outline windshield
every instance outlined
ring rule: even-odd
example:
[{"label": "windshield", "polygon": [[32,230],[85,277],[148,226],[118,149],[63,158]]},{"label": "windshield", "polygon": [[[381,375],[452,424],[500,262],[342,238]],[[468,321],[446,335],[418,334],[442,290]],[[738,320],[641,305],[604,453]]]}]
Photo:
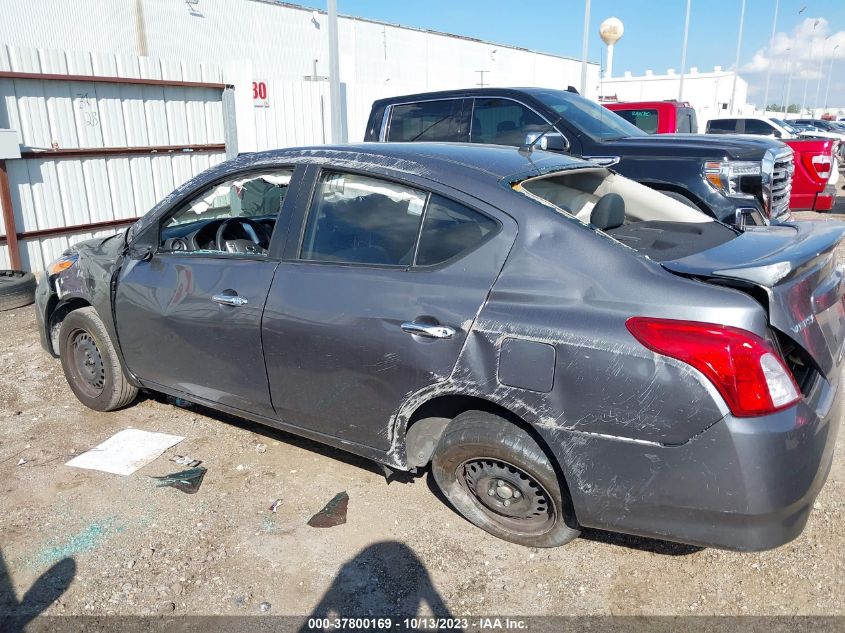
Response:
[{"label": "windshield", "polygon": [[570,92],[551,90],[528,90],[530,94],[543,103],[551,108],[573,127],[597,142],[612,140],[634,136],[647,136],[648,134],[620,116],[597,103]]},{"label": "windshield", "polygon": [[773,118],[770,120],[783,128],[788,132],[792,134],[797,134],[798,130],[794,127],[785,121],[780,119]]}]

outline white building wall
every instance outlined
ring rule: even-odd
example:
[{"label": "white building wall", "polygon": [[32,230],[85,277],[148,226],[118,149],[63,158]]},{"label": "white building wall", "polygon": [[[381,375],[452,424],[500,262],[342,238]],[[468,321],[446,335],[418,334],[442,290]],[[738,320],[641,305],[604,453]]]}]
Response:
[{"label": "white building wall", "polygon": [[[719,66],[711,72],[699,72],[694,68],[684,75],[684,86],[683,99],[696,109],[700,131],[703,131],[707,121],[714,118],[730,116],[729,108],[734,76],[734,71],[723,71]],[[680,75],[670,71],[662,75],[649,74],[648,70],[645,75],[633,76],[628,73],[622,76],[603,80],[600,89],[602,96],[607,97],[615,96],[620,101],[645,101],[677,99],[680,85]],[[748,85],[744,79],[737,76],[734,115],[753,114],[756,107],[747,103]]]},{"label": "white building wall", "polygon": [[[270,105],[292,102],[290,95],[280,94],[285,82],[301,82],[304,76],[312,75],[316,58],[318,75],[328,74],[328,16],[302,7],[259,0],[201,0],[194,5],[178,0],[2,0],[4,20],[0,21],[0,42],[13,45],[149,56],[180,61],[225,65],[241,61],[241,73],[251,65],[252,79],[271,84]],[[479,83],[479,70],[484,70],[484,84],[496,86],[542,86],[556,88],[580,85],[580,61],[477,40],[350,17],[339,18],[340,78],[346,87],[348,140],[361,140],[372,100],[387,96],[433,90],[472,87]],[[598,64],[589,64],[587,97],[598,98]],[[257,131],[255,144],[240,142],[242,150],[274,146]],[[258,116],[267,119],[268,111]]]}]

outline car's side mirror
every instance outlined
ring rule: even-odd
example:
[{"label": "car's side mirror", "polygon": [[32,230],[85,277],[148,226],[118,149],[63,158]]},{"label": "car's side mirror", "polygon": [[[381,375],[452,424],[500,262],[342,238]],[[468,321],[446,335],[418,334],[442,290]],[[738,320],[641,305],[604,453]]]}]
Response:
[{"label": "car's side mirror", "polygon": [[776,138],[780,138],[782,137],[782,133],[780,131],[776,130],[773,131],[773,136]]},{"label": "car's side mirror", "polygon": [[130,245],[128,251],[129,257],[134,260],[147,261],[151,259],[154,251],[153,247],[147,245],[140,244],[136,245]]},{"label": "car's side mirror", "polygon": [[[569,143],[565,136],[559,132],[551,131],[544,134],[534,146],[540,149],[549,151],[568,152],[569,148]],[[535,132],[526,134],[524,146],[528,146],[535,142],[541,133]]]}]

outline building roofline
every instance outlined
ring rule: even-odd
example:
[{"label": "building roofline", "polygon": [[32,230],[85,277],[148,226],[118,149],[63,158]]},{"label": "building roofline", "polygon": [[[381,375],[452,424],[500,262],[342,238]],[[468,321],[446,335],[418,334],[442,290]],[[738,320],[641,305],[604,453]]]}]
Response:
[{"label": "building roofline", "polygon": [[[388,22],[358,16],[339,14],[339,18],[386,26],[457,39],[536,54],[564,60],[580,62],[578,58],[550,53],[504,43],[490,41],[463,35]],[[318,13],[322,15],[327,15],[327,11],[278,0],[250,0],[260,3],[303,11],[309,13]],[[590,65],[599,66],[598,62],[588,61]]]}]

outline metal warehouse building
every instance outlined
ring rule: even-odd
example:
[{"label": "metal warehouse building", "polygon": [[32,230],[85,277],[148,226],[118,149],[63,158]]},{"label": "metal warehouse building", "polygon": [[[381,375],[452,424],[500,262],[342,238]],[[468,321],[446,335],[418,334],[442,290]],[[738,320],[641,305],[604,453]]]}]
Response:
[{"label": "metal warehouse building", "polygon": [[[72,242],[91,235],[112,232],[142,214],[177,185],[211,165],[239,152],[324,142],[331,137],[328,85],[328,16],[304,7],[262,0],[7,0],[0,32],[0,127],[16,131],[19,152],[4,153],[0,178],[0,268],[19,267],[38,271]],[[342,137],[361,141],[371,102],[381,97],[422,91],[488,85],[567,87],[580,84],[580,61],[458,36],[341,16],[339,26]],[[598,97],[598,64],[588,65],[588,96]]]}]

